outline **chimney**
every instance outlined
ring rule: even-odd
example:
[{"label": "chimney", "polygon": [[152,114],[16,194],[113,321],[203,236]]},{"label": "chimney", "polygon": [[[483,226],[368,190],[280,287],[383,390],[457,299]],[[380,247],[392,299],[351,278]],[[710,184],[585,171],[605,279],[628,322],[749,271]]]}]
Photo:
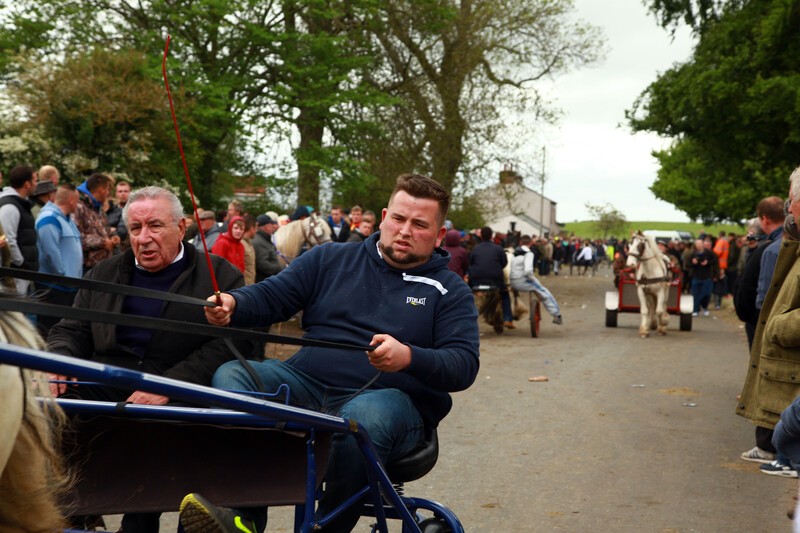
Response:
[{"label": "chimney", "polygon": [[511,165],[506,164],[503,169],[500,173],[500,184],[506,185],[510,185],[522,182],[522,177],[518,175]]}]

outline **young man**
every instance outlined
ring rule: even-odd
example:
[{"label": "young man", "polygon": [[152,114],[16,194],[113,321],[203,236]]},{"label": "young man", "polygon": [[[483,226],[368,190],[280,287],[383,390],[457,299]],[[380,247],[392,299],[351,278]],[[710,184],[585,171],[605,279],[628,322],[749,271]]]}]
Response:
[{"label": "young man", "polygon": [[[449,193],[435,181],[420,175],[401,175],[383,213],[380,231],[356,246],[323,245],[310,249],[281,273],[249,287],[222,294],[222,306],[205,309],[209,322],[216,325],[263,326],[286,320],[302,309],[306,337],[377,346],[366,355],[306,346],[286,362],[275,360],[252,363],[267,389],[276,390],[281,383],[289,383],[294,403],[358,421],[366,428],[382,461],[402,457],[423,443],[427,429],[434,429],[452,407],[450,393],[466,389],[474,382],[479,366],[479,340],[476,309],[470,288],[448,268],[448,255],[438,248],[445,233],[444,222],[449,204]],[[366,471],[354,437],[341,434],[333,437],[325,490],[317,513],[326,515],[367,484]],[[195,518],[186,533],[226,531],[219,519],[222,510],[208,507],[190,494],[182,507],[186,515]],[[215,376],[213,385],[225,389],[256,390],[252,379],[237,364],[222,366]],[[334,519],[324,531],[349,531],[359,519],[358,505]],[[375,310],[369,313],[341,313],[348,307]],[[380,372],[378,379],[363,392],[353,395]],[[256,529],[262,529],[266,520],[263,516]]]},{"label": "young man", "polygon": [[[9,186],[4,188],[0,197],[0,226],[3,230],[7,239],[7,245],[11,254],[11,266],[22,269],[36,271],[38,267],[37,235],[35,228],[35,218],[32,213],[32,205],[28,198],[35,189],[38,182],[37,173],[29,166],[19,166],[14,168],[9,172],[8,179]],[[27,295],[32,282],[27,280],[15,279],[17,294],[22,295]]]},{"label": "young man", "polygon": [[340,206],[332,206],[327,222],[332,231],[331,238],[333,242],[347,242],[350,232],[350,225],[344,220],[342,211]]},{"label": "young man", "polygon": [[548,289],[541,284],[534,274],[534,254],[529,247],[532,242],[531,236],[523,235],[520,240],[520,247],[515,251],[515,255],[511,262],[510,273],[510,277],[511,287],[515,290],[527,292],[534,292],[542,301],[546,309],[553,317],[553,323],[559,325],[563,324],[563,321],[558,303]]}]

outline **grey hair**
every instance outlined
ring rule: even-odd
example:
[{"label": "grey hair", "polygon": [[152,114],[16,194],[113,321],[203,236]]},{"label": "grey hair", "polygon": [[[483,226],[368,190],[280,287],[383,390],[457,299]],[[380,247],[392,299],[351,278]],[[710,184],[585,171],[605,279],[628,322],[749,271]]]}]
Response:
[{"label": "grey hair", "polygon": [[790,192],[792,199],[796,201],[800,200],[800,167],[797,167],[790,176]]},{"label": "grey hair", "polygon": [[759,235],[764,233],[759,218],[754,218],[747,220],[746,225],[748,232],[752,231],[753,235]]},{"label": "grey hair", "polygon": [[130,206],[138,201],[149,199],[155,199],[164,198],[169,202],[174,220],[176,224],[180,222],[184,216],[183,206],[177,196],[172,192],[164,188],[156,186],[149,186],[133,191],[129,195],[128,200],[123,210],[122,217],[126,225],[128,225],[128,218]]}]

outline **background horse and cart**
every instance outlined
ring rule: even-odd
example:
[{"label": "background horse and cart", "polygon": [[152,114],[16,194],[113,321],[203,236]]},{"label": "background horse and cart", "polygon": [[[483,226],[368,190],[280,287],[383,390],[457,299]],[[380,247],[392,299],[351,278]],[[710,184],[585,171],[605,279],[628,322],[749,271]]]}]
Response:
[{"label": "background horse and cart", "polygon": [[[647,336],[648,330],[658,330],[661,334],[665,333],[667,314],[679,315],[679,330],[692,331],[693,296],[683,293],[683,281],[680,269],[675,269],[669,266],[669,261],[661,254],[652,238],[638,232],[633,235],[625,269],[620,272],[617,290],[605,292],[605,327],[617,327],[619,313],[641,313],[640,336]],[[650,288],[660,290],[660,295]]]}]

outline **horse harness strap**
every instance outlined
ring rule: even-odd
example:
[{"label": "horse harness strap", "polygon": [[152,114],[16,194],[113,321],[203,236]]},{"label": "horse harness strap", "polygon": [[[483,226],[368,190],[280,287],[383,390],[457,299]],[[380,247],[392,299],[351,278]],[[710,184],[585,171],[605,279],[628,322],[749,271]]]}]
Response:
[{"label": "horse harness strap", "polygon": [[668,276],[656,278],[649,278],[643,277],[637,280],[638,284],[646,285],[665,282],[670,282],[672,278]]}]

